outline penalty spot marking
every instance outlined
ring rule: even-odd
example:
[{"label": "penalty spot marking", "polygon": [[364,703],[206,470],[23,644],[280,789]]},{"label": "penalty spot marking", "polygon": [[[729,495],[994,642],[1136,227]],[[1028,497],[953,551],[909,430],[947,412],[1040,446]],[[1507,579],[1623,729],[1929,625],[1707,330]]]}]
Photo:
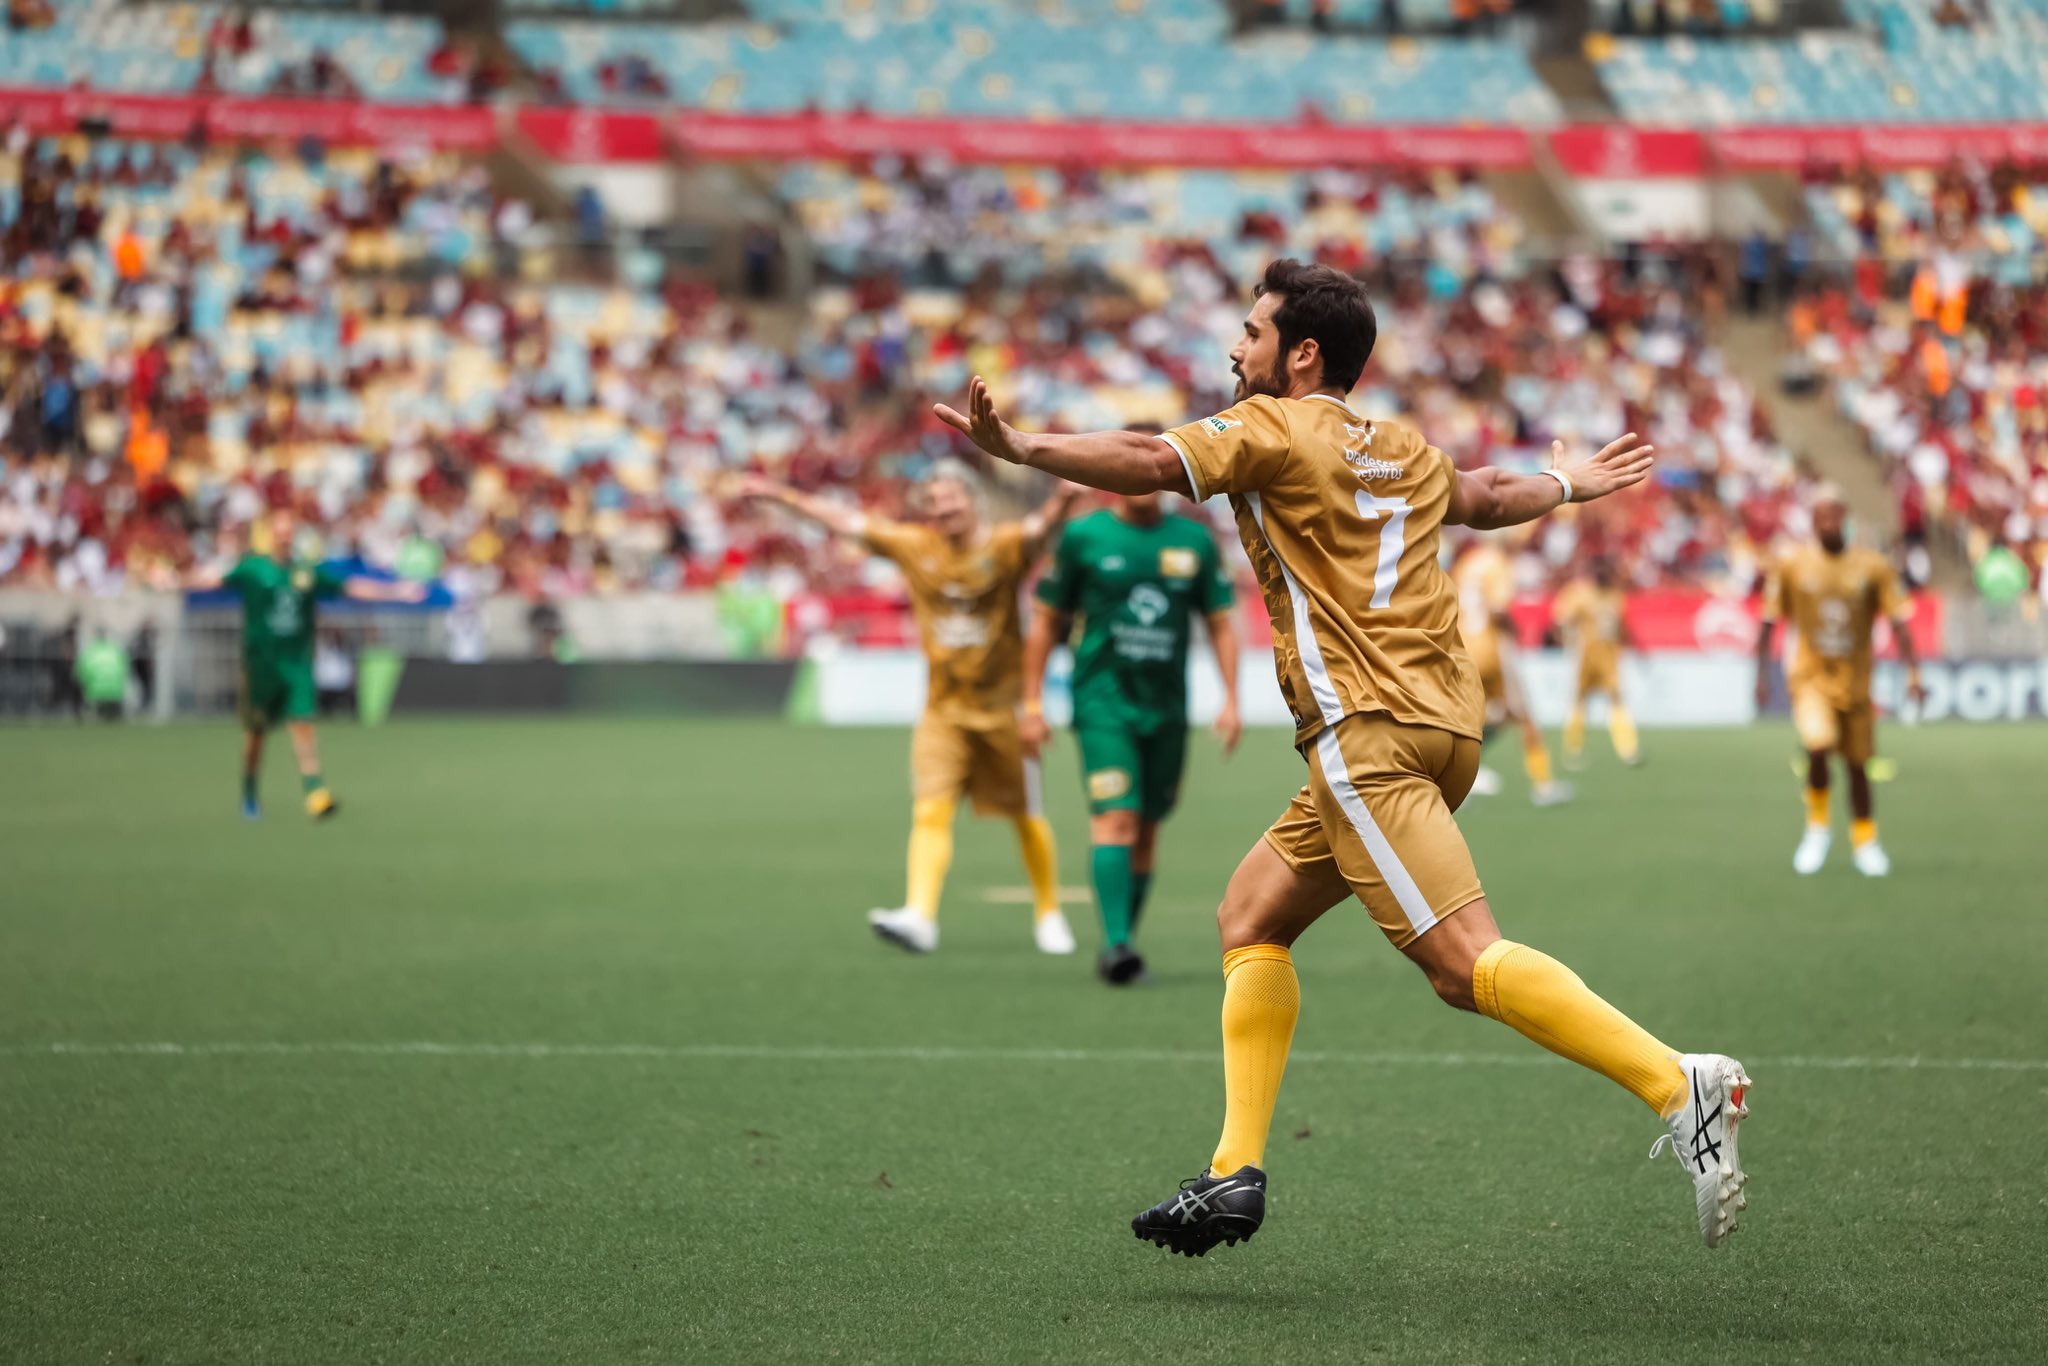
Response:
[{"label": "penalty spot marking", "polygon": [[[1217,1052],[1155,1049],[1097,1049],[711,1044],[600,1044],[403,1041],[261,1042],[56,1042],[0,1046],[0,1057],[204,1057],[323,1056],[572,1059],[724,1060],[865,1062],[1172,1063],[1216,1064]],[[1747,1058],[1750,1066],[1798,1070],[1881,1071],[2048,1072],[2048,1058],[1945,1058],[1906,1056],[1789,1056]],[[1548,1066],[1563,1062],[1534,1049],[1524,1053],[1295,1051],[1289,1062],[1375,1067]]]}]

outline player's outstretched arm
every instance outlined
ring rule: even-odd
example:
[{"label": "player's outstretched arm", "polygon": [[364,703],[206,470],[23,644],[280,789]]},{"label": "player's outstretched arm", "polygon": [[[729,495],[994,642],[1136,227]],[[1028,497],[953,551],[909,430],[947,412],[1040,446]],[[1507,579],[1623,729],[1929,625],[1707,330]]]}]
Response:
[{"label": "player's outstretched arm", "polygon": [[724,488],[730,497],[774,503],[824,527],[833,534],[850,538],[860,536],[866,527],[866,518],[861,514],[779,484],[760,475],[749,473],[735,476]]},{"label": "player's outstretched arm", "polygon": [[1654,446],[1640,445],[1636,433],[1628,433],[1590,456],[1570,462],[1563,441],[1553,442],[1553,468],[1537,475],[1520,475],[1495,467],[1456,474],[1445,522],[1483,529],[1494,529],[1529,522],[1568,502],[1589,502],[1643,482],[1653,465]]},{"label": "player's outstretched arm", "polygon": [[1130,494],[1164,491],[1194,496],[1177,450],[1158,436],[1124,431],[1104,431],[1081,434],[1025,433],[1001,420],[984,380],[978,376],[971,382],[965,414],[945,404],[934,405],[934,414],[996,459],[1042,470],[1069,482],[1112,492]]}]

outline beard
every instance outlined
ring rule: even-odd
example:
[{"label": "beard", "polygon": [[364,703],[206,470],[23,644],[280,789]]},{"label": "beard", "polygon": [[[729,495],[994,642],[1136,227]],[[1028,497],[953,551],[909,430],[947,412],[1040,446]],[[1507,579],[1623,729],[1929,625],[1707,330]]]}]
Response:
[{"label": "beard", "polygon": [[1266,375],[1249,374],[1239,367],[1233,365],[1233,373],[1236,377],[1234,401],[1240,402],[1254,395],[1281,397],[1286,395],[1288,388],[1284,377],[1277,367]]}]

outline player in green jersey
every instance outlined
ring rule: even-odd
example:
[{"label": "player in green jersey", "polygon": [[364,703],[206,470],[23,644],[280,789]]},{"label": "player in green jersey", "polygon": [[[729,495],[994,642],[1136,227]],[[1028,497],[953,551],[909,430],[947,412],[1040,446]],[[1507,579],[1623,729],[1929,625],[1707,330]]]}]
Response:
[{"label": "player in green jersey", "polygon": [[258,817],[258,776],[267,732],[281,721],[288,730],[300,770],[308,815],[318,820],[333,816],[340,808],[322,779],[313,725],[317,696],[313,675],[316,602],[341,597],[370,602],[419,602],[426,594],[419,583],[392,583],[360,576],[342,577],[323,567],[296,559],[297,518],[290,509],[277,509],[269,515],[270,554],[244,554],[231,567],[217,566],[191,574],[183,585],[198,592],[225,586],[240,597],[243,609],[242,672],[239,708],[244,729],[241,811],[248,820]]},{"label": "player in green jersey", "polygon": [[1041,701],[1046,663],[1055,644],[1068,638],[1077,617],[1083,629],[1073,657],[1073,724],[1080,747],[1091,818],[1093,884],[1105,938],[1097,971],[1118,986],[1136,979],[1145,964],[1130,942],[1152,881],[1159,824],[1175,806],[1182,775],[1187,732],[1187,656],[1194,617],[1204,616],[1223,682],[1224,701],[1214,727],[1228,755],[1242,732],[1237,700],[1238,636],[1232,613],[1232,588],[1214,539],[1204,524],[1166,511],[1161,493],[1127,496],[1067,526],[1049,572],[1038,585],[1036,611],[1025,641],[1023,739],[1034,754],[1049,736]]}]

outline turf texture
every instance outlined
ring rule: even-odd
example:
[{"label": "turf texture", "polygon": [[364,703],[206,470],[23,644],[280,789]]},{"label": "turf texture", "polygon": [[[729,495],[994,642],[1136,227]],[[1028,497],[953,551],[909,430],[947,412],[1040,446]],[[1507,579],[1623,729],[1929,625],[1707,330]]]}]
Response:
[{"label": "turf texture", "polygon": [[[1155,980],[1121,993],[1031,949],[1025,910],[989,897],[1023,882],[1007,827],[962,821],[938,956],[916,960],[872,941],[860,913],[900,898],[904,734],[624,720],[328,728],[325,767],[346,809],[331,825],[307,823],[280,743],[260,823],[237,818],[234,732],[208,727],[0,730],[0,1360],[25,1362],[1062,1361],[2039,1361],[2048,1358],[2048,1006],[2041,811],[2048,727],[1888,729],[1901,777],[1878,790],[1893,878],[1858,879],[1845,854],[1812,880],[1788,870],[1802,816],[1788,730],[1648,735],[1649,767],[1629,772],[1598,754],[1572,807],[1532,810],[1518,774],[1463,818],[1505,932],[1552,952],[1674,1045],[1741,1055],[1757,1081],[1744,1138],[1752,1208],[1728,1248],[1702,1249],[1682,1173],[1645,1155],[1660,1126],[1634,1100],[1484,1020],[1447,1011],[1354,907],[1333,912],[1297,949],[1306,1006],[1275,1132],[1272,1214],[1254,1242],[1189,1263],[1134,1240],[1127,1219],[1205,1163],[1220,1115],[1213,902],[1232,866],[1302,777],[1281,736],[1257,732],[1226,766],[1201,739],[1142,937]],[[1085,882],[1084,826],[1070,741],[1046,774],[1068,883]]]}]

